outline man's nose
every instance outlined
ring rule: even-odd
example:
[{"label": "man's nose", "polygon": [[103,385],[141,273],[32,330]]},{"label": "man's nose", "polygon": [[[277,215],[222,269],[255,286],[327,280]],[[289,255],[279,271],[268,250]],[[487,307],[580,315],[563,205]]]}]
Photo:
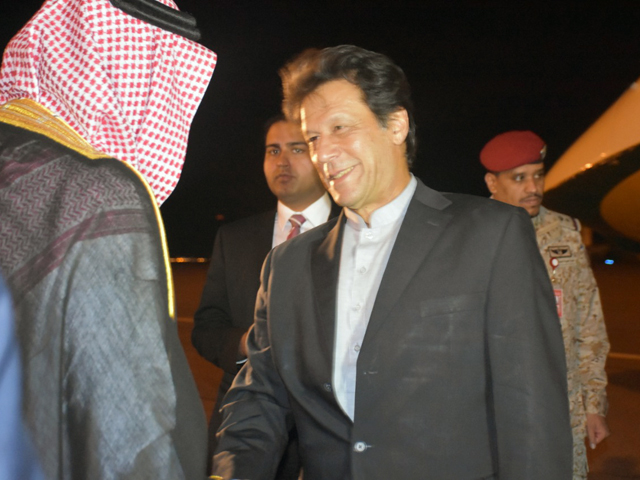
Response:
[{"label": "man's nose", "polygon": [[289,155],[287,152],[283,152],[278,156],[277,163],[278,166],[287,167],[290,165],[290,160]]},{"label": "man's nose", "polygon": [[538,193],[539,188],[538,187],[538,183],[535,178],[530,178],[526,180],[525,181],[525,191],[528,193]]},{"label": "man's nose", "polygon": [[338,154],[337,144],[327,137],[316,139],[313,145],[313,151],[315,155],[318,162],[323,163],[328,163],[335,159]]}]

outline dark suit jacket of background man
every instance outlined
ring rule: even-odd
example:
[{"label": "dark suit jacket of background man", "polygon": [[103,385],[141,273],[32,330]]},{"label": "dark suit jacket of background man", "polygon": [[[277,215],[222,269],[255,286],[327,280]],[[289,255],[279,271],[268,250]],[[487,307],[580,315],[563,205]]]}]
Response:
[{"label": "dark suit jacket of background man", "polygon": [[238,348],[241,337],[253,323],[256,296],[259,286],[260,271],[265,258],[272,246],[276,209],[220,226],[217,232],[206,280],[199,307],[194,316],[194,328],[192,332],[192,343],[202,357],[222,369],[223,374],[209,424],[209,460],[216,445],[215,434],[222,420],[220,412],[222,401],[239,369],[237,364]]},{"label": "dark suit jacket of background man", "polygon": [[[212,415],[210,441],[215,445],[215,431],[221,422],[219,411],[223,399],[239,369],[236,363],[240,339],[253,323],[256,297],[260,284],[260,273],[265,257],[272,248],[276,209],[220,226],[217,233],[200,305],[194,317],[194,329],[192,333],[192,342],[200,355],[223,370],[223,376]],[[336,217],[341,209],[333,203],[330,217]]]},{"label": "dark suit jacket of background man", "polygon": [[192,342],[202,357],[224,370],[223,384],[230,385],[238,370],[237,359],[239,341],[253,322],[256,296],[260,283],[260,271],[265,258],[272,246],[276,209],[220,226],[217,232],[200,306],[194,316],[194,329],[192,333]]},{"label": "dark suit jacket of background man", "polygon": [[271,479],[286,441],[286,423],[294,420],[298,433],[305,480],[396,478],[446,479],[473,478],[556,480],[571,479],[572,443],[568,409],[564,350],[551,287],[538,250],[530,219],[524,210],[486,199],[456,194],[441,194],[420,183],[409,206],[384,273],[359,356],[354,423],[342,411],[333,392],[332,374],[336,300],[344,215],[275,248],[266,258],[256,309],[256,322],[248,338],[249,360],[226,397],[222,436],[214,462],[214,473],[229,478]]}]

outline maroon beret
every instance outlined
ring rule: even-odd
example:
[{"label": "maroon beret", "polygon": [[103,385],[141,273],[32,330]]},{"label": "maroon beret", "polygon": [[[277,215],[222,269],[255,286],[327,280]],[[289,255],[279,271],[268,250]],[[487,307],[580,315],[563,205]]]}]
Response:
[{"label": "maroon beret", "polygon": [[512,169],[525,164],[543,162],[546,152],[546,146],[543,140],[537,135],[530,131],[510,131],[498,135],[489,141],[483,148],[480,153],[480,160],[483,166],[490,172],[500,172]]}]

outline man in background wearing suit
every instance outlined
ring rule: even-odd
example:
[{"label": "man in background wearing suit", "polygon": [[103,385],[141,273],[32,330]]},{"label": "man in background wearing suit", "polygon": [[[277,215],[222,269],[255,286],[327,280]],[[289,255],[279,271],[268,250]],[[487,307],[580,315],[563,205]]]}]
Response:
[{"label": "man in background wearing suit", "polygon": [[523,210],[474,196],[436,193],[410,174],[408,165],[415,155],[415,131],[409,88],[404,72],[385,56],[349,45],[305,52],[282,71],[287,117],[299,118],[316,167],[335,201],[345,207],[340,217],[271,250],[264,263],[254,322],[247,339],[248,359],[225,398],[213,473],[224,478],[272,479],[291,424],[297,428],[304,480],[347,479],[571,479],[572,453],[563,344],[551,286],[537,248],[531,221]]},{"label": "man in background wearing suit", "polygon": [[[246,359],[246,333],[252,323],[260,272],[264,259],[270,250],[290,237],[324,223],[332,212],[332,203],[310,159],[307,145],[302,136],[299,125],[288,122],[282,114],[269,120],[265,126],[265,141],[264,172],[270,191],[279,199],[276,209],[222,226],[217,232],[206,282],[199,307],[194,317],[194,329],[192,333],[192,343],[203,357],[224,371],[209,427],[209,444],[212,455],[215,446],[215,434],[221,422],[219,410],[223,399],[237,372]],[[282,462],[279,478],[297,478],[299,469],[294,448],[290,453],[291,461]],[[290,218],[294,215],[303,215],[304,219]]]}]

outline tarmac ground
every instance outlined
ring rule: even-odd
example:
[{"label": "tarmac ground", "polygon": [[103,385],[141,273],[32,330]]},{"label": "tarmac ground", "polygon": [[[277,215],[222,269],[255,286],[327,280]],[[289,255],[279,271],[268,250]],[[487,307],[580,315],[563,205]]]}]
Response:
[{"label": "tarmac ground", "polygon": [[[588,452],[590,471],[588,480],[621,480],[640,479],[640,259],[632,255],[617,254],[612,265],[604,264],[609,251],[594,251],[591,256],[594,273],[599,284],[611,347],[611,352],[607,361],[609,410],[607,420],[612,434],[593,450]],[[191,344],[190,336],[193,325],[193,314],[197,308],[209,265],[205,263],[172,263],[174,277],[179,331],[182,344],[193,372],[207,416],[211,414],[222,372],[199,356]]]}]

